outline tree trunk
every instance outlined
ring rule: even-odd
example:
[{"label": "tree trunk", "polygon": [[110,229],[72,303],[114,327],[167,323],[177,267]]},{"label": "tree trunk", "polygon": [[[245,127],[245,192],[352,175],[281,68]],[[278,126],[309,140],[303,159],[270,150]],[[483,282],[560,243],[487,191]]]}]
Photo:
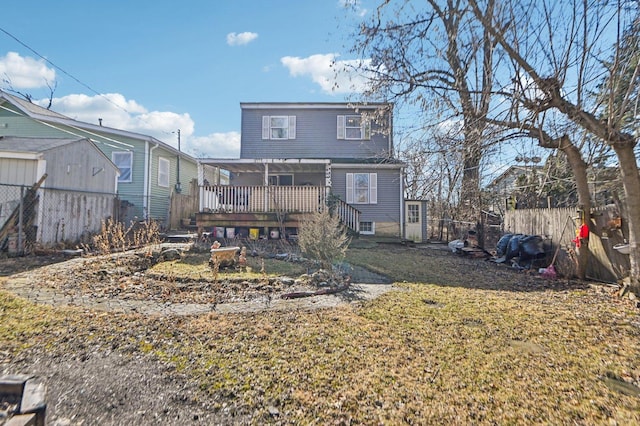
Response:
[{"label": "tree trunk", "polygon": [[[591,228],[591,209],[590,192],[588,187],[587,170],[587,165],[583,159],[581,153],[577,147],[573,144],[568,136],[564,135],[560,139],[559,149],[566,155],[567,160],[574,175],[578,194],[579,206],[583,213],[581,216],[589,228]],[[589,248],[589,241],[588,238],[581,242],[581,245],[578,251],[578,263],[576,273],[577,277],[581,279],[586,279],[586,269],[591,256]]]},{"label": "tree trunk", "polygon": [[613,148],[618,156],[619,163],[626,200],[627,221],[629,230],[628,241],[630,249],[630,288],[635,294],[640,295],[640,248],[638,245],[638,239],[640,236],[640,176],[635,156],[633,150],[634,146],[630,144],[613,144]]},{"label": "tree trunk", "polygon": [[478,124],[472,125],[464,129],[463,154],[463,169],[460,193],[460,209],[458,215],[461,220],[475,224],[479,222],[481,205],[480,194],[480,177],[479,168],[482,155],[482,150],[480,146],[480,142],[485,124],[484,120],[478,120]]}]

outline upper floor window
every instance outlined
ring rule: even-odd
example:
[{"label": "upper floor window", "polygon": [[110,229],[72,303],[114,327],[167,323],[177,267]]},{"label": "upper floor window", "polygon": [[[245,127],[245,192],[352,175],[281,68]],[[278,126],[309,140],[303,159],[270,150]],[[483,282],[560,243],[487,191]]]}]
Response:
[{"label": "upper floor window", "polygon": [[132,173],[133,153],[129,151],[130,152],[112,152],[112,162],[119,168],[120,174],[118,178],[118,182],[132,182]]},{"label": "upper floor window", "polygon": [[370,122],[364,119],[359,115],[339,115],[337,118],[337,139],[356,140],[370,140]]},{"label": "upper floor window", "polygon": [[295,139],[296,135],[296,116],[262,116],[262,139],[280,140]]},{"label": "upper floor window", "polygon": [[165,158],[159,157],[158,162],[158,186],[163,187],[169,187],[169,179],[170,161]]},{"label": "upper floor window", "polygon": [[377,204],[377,173],[346,173],[346,193],[347,203],[354,204]]}]

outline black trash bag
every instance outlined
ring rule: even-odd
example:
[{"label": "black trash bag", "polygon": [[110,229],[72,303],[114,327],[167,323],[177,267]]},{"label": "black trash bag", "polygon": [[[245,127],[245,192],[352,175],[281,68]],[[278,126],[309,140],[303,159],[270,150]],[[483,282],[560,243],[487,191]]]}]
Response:
[{"label": "black trash bag", "polygon": [[507,249],[505,262],[513,258],[520,256],[520,241],[527,235],[519,234],[515,234],[509,241]]},{"label": "black trash bag", "polygon": [[533,235],[524,237],[520,241],[520,259],[525,261],[530,260],[535,260],[544,258],[546,254],[545,253],[543,245],[543,238],[539,235]]},{"label": "black trash bag", "polygon": [[503,235],[499,240],[497,244],[496,251],[496,257],[500,257],[506,254],[509,242],[513,235],[512,233],[508,233],[508,234]]}]

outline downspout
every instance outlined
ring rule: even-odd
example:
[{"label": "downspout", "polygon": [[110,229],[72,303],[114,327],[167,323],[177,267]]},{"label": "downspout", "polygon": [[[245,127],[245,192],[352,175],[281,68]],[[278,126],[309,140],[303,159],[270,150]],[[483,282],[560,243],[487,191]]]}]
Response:
[{"label": "downspout", "polygon": [[146,160],[145,158],[145,171],[144,182],[143,207],[145,219],[148,220],[150,217],[150,205],[151,183],[151,171],[153,150],[159,146],[157,143],[149,149],[149,143],[147,140],[145,143]]},{"label": "downspout", "polygon": [[401,191],[400,204],[400,235],[401,239],[406,238],[405,231],[405,216],[404,212],[405,208],[404,191],[404,180],[405,168],[401,166],[400,173],[400,187]]},{"label": "downspout", "polygon": [[394,158],[393,136],[393,122],[392,111],[389,115],[389,124],[388,122],[389,130],[389,143],[388,148],[389,156],[390,158]]}]

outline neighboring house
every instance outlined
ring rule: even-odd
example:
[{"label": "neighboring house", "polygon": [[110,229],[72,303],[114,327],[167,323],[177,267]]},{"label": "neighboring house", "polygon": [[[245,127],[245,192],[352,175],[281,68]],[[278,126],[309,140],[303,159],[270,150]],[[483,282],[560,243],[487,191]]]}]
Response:
[{"label": "neighboring house", "polygon": [[[23,248],[26,243],[48,245],[61,242],[75,241],[101,230],[101,220],[113,217],[116,200],[119,170],[104,153],[88,138],[27,138],[0,136],[0,247],[5,246],[9,237],[17,235]],[[33,187],[37,183],[41,185],[37,188]]]},{"label": "neighboring house", "polygon": [[531,166],[523,166],[513,165],[508,168],[486,186],[486,190],[491,197],[492,202],[490,208],[493,212],[497,212],[502,214],[507,210],[512,210],[516,208],[518,203],[518,193],[529,188],[520,188],[518,181],[523,179],[530,180],[534,180],[538,182],[536,186],[542,185],[542,176],[541,172],[544,167],[535,165]]},{"label": "neighboring house", "polygon": [[136,219],[154,219],[166,224],[168,220],[170,200],[171,195],[179,186],[183,194],[188,194],[191,180],[197,178],[198,168],[196,159],[179,151],[167,144],[149,136],[102,126],[102,120],[97,118],[98,124],[92,124],[75,120],[1,91],[0,92],[0,136],[12,136],[46,138],[89,138],[119,168],[118,195],[123,204],[120,220],[127,222]]},{"label": "neighboring house", "polygon": [[282,232],[294,234],[305,214],[322,210],[328,205],[334,206],[346,227],[361,234],[401,238],[403,234],[403,164],[394,157],[392,134],[392,104],[383,103],[354,106],[346,103],[241,103],[241,150],[239,160],[201,159],[201,212],[197,216],[197,224],[202,228],[219,227],[232,227],[234,233],[257,227],[262,235],[281,236]]}]

